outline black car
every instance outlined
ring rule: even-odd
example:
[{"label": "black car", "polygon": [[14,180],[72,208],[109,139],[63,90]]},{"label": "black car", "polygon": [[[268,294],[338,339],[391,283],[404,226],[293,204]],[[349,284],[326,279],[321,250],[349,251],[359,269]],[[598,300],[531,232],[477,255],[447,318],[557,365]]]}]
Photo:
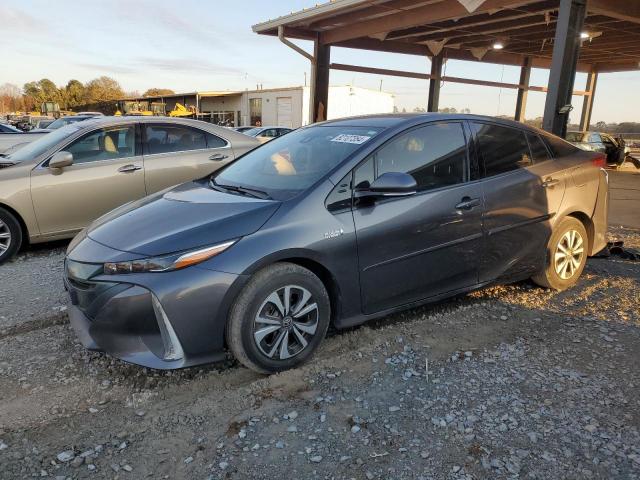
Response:
[{"label": "black car", "polygon": [[518,123],[478,116],[426,114],[373,116],[331,121],[302,128],[254,149],[211,176],[177,186],[115,210],[94,222],[74,239],[67,250],[65,282],[72,299],[70,321],[86,348],[103,350],[123,360],[154,368],[177,368],[221,360],[227,347],[244,365],[263,373],[289,369],[307,360],[322,341],[330,324],[341,329],[400,310],[476,289],[493,282],[510,282],[531,277],[540,285],[561,290],[576,283],[588,256],[605,246],[608,188],[603,155],[581,151],[563,140]]}]

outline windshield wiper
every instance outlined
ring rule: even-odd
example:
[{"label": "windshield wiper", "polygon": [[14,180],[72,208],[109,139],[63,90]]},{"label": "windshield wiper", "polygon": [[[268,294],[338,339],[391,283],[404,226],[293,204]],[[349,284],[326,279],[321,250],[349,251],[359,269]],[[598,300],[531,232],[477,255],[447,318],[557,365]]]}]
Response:
[{"label": "windshield wiper", "polygon": [[212,185],[221,189],[235,192],[261,199],[272,199],[266,192],[256,189],[240,186],[220,184],[216,182],[213,177],[211,180]]}]

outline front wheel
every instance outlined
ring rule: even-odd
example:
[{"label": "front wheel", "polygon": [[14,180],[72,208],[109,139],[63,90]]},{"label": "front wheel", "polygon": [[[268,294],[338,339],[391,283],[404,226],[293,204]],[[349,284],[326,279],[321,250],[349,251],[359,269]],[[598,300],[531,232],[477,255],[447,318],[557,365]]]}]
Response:
[{"label": "front wheel", "polygon": [[552,234],[547,247],[544,269],[538,274],[532,277],[533,281],[539,285],[561,291],[573,286],[579,278],[586,264],[588,245],[588,238],[586,230],[582,222],[572,217],[566,217],[559,222]]},{"label": "front wheel", "polygon": [[260,373],[272,373],[289,369],[300,365],[309,359],[325,337],[330,319],[330,303],[328,294],[321,280],[309,270],[292,263],[278,263],[265,268],[254,275],[239,295],[231,310],[226,331],[227,344],[236,358],[247,367]]},{"label": "front wheel", "polygon": [[0,207],[0,264],[12,258],[19,251],[22,241],[22,229],[19,222],[11,213]]}]

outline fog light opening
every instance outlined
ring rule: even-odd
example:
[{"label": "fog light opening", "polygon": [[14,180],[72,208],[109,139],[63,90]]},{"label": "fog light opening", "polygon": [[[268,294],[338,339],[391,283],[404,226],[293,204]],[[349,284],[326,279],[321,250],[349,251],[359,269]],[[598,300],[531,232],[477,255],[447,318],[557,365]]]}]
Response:
[{"label": "fog light opening", "polygon": [[155,314],[162,338],[164,350],[163,360],[168,361],[183,359],[184,353],[182,347],[174,330],[159,301],[155,295],[152,295],[152,301]]}]

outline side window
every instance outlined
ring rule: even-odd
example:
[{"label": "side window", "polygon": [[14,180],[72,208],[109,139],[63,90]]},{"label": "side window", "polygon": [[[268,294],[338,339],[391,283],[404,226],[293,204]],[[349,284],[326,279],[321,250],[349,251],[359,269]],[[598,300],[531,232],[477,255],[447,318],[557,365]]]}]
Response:
[{"label": "side window", "polygon": [[575,153],[579,151],[579,149],[570,143],[563,140],[558,137],[553,136],[549,135],[545,135],[544,137],[550,149],[552,154],[554,158],[570,155]]},{"label": "side window", "polygon": [[221,138],[213,134],[207,132],[206,135],[206,139],[207,147],[210,148],[221,148],[227,145],[227,142]]},{"label": "side window", "polygon": [[527,133],[527,139],[528,139],[532,157],[534,163],[540,163],[545,161],[549,159],[549,154],[547,149],[543,142],[537,134]]},{"label": "side window", "polygon": [[377,176],[390,172],[401,172],[411,174],[415,179],[418,186],[418,192],[461,183],[467,180],[467,145],[463,130],[462,124],[453,122],[432,124],[412,130],[391,141],[374,154],[375,165]]},{"label": "side window", "polygon": [[492,176],[530,166],[532,165],[532,160],[525,134],[522,130],[490,124],[486,124],[474,123],[479,146],[480,154],[484,161],[484,169],[486,177]]},{"label": "side window", "polygon": [[267,129],[260,134],[260,136],[264,137],[273,138],[278,136],[277,131],[276,129]]},{"label": "side window", "polygon": [[335,186],[327,198],[325,204],[327,209],[332,212],[340,210],[349,209],[351,206],[351,196],[352,192],[351,187],[352,173],[349,173]]},{"label": "side window", "polygon": [[354,189],[368,189],[373,182],[375,178],[373,159],[369,157],[369,159],[357,167],[354,171],[354,177],[353,179]]},{"label": "side window", "polygon": [[602,139],[600,135],[596,133],[593,133],[589,135],[589,142],[592,143],[601,143],[602,141]]},{"label": "side window", "polygon": [[148,124],[143,127],[145,133],[144,150],[145,154],[157,154],[173,152],[180,152],[203,149],[208,145],[205,138],[205,132],[194,128],[180,125],[160,125]]},{"label": "side window", "polygon": [[89,133],[78,139],[64,149],[73,154],[75,164],[85,163],[97,161],[131,157],[135,155],[135,126],[131,125],[129,126],[101,129]]}]

